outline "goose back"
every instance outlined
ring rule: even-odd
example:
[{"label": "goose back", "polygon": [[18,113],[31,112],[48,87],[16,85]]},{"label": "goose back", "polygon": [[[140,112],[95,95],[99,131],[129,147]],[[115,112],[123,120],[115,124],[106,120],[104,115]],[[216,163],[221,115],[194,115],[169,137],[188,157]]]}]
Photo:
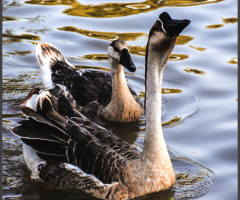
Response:
[{"label": "goose back", "polygon": [[22,109],[22,113],[30,119],[21,121],[21,125],[13,129],[13,131],[16,135],[20,136],[23,142],[35,150],[37,155],[42,159],[49,162],[68,163],[78,167],[87,174],[91,174],[98,178],[103,184],[110,184],[114,182],[124,182],[124,169],[129,161],[137,159],[140,159],[141,155],[136,149],[103,128],[78,115],[78,113],[73,110],[67,100],[63,95],[59,95],[58,99],[49,93],[42,103],[42,105],[37,104],[37,110],[35,111],[30,108],[26,107]]}]

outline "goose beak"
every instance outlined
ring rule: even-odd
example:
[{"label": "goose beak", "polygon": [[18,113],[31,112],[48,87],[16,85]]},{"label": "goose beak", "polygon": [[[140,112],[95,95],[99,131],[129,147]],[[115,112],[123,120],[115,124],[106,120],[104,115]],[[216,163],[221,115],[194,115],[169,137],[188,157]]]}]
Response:
[{"label": "goose beak", "polygon": [[122,52],[120,59],[120,62],[119,63],[129,70],[131,72],[135,72],[136,70],[136,68],[133,62],[132,61],[131,57],[127,49],[123,49]]},{"label": "goose beak", "polygon": [[162,22],[164,30],[165,30],[166,34],[170,37],[179,36],[179,35],[191,22],[190,20],[186,19],[181,20],[173,19],[170,16],[167,12],[164,12],[159,15],[159,20]]}]

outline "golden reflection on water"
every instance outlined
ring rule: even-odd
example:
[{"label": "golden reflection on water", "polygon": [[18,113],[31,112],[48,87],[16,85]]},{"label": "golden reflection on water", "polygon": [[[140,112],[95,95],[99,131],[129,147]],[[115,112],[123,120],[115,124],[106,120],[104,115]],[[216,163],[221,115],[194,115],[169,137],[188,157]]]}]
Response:
[{"label": "golden reflection on water", "polygon": [[[2,117],[3,119],[6,118],[19,117],[19,118],[24,116],[21,115],[23,114],[21,113],[12,113],[10,114],[6,113],[2,113]],[[7,122],[9,124],[13,124],[13,122],[8,120],[5,120],[5,122]]]},{"label": "golden reflection on water", "polygon": [[66,10],[63,12],[69,14],[67,15],[79,16],[88,17],[103,18],[120,17],[124,16],[135,15],[140,13],[144,13],[155,10],[162,7],[168,7],[175,6],[173,7],[182,6],[193,6],[202,4],[218,2],[222,1],[224,0],[217,0],[213,1],[205,0],[200,1],[198,0],[187,1],[181,0],[177,1],[171,0],[166,1],[162,1],[148,0],[148,1],[133,3],[132,2],[129,6],[129,3],[109,3],[97,5],[85,5],[77,3],[72,6],[72,8]]},{"label": "golden reflection on water", "polygon": [[137,39],[139,37],[141,37],[145,35],[147,37],[145,33],[126,33],[108,32],[91,31],[89,30],[77,29],[76,27],[70,26],[65,26],[67,27],[58,28],[58,30],[68,31],[72,32],[76,32],[86,36],[88,37],[92,37],[94,38],[107,40],[111,41],[117,39],[121,39],[127,41],[133,41]]},{"label": "golden reflection on water", "polygon": [[180,35],[177,40],[176,46],[177,45],[182,45],[186,44],[194,39],[194,37],[182,35]]},{"label": "golden reflection on water", "polygon": [[[166,122],[164,122],[163,121],[162,126],[165,126],[176,123],[181,121],[182,117],[180,117],[174,116],[172,119]],[[146,131],[146,128],[144,127],[139,130],[143,131]]]},{"label": "golden reflection on water", "polygon": [[162,126],[164,126],[176,123],[180,121],[181,119],[181,117],[180,117],[174,116],[176,117],[172,117],[174,118],[166,122],[162,123]]},{"label": "golden reflection on water", "polygon": [[200,75],[205,76],[207,73],[201,70],[197,69],[189,68],[185,68],[187,69],[182,69],[185,71],[189,73],[197,74]]},{"label": "golden reflection on water", "polygon": [[210,25],[205,27],[205,28],[210,29],[215,29],[225,26],[222,24],[217,24],[213,25]]},{"label": "golden reflection on water", "polygon": [[227,24],[230,23],[234,23],[238,22],[238,18],[236,17],[232,17],[234,18],[224,18],[222,21]]},{"label": "golden reflection on water", "polygon": [[[146,46],[143,47],[139,46],[130,46],[130,53],[133,54],[143,56],[145,56],[146,48]],[[177,41],[176,45],[183,45],[189,42],[194,39],[193,37],[189,36],[180,35]],[[183,60],[188,58],[189,57],[188,55],[180,54],[173,54],[170,56],[170,60]]]},{"label": "golden reflection on water", "polygon": [[126,6],[127,8],[138,9],[147,9],[151,7],[150,5],[145,5],[139,4],[141,5],[132,5]]},{"label": "golden reflection on water", "polygon": [[[108,61],[108,54],[90,54],[86,55],[83,56],[82,58],[81,56],[79,60],[93,60],[104,61]],[[146,47],[141,47],[137,46],[133,47],[131,45],[130,49],[130,53],[133,54],[143,56],[145,56],[145,51]],[[171,54],[169,59],[170,61],[174,61],[183,60],[189,58],[189,56],[184,54]],[[71,59],[70,56],[69,58]]]},{"label": "golden reflection on water", "polygon": [[[145,56],[146,48],[146,46],[143,47],[139,46],[130,46],[130,53],[133,54],[141,56]],[[171,54],[169,58],[170,61],[175,61],[188,59],[190,57],[186,54]]]},{"label": "golden reflection on water", "polygon": [[194,6],[212,3],[217,3],[225,0],[177,0],[179,1],[171,0],[163,0],[159,1],[153,0],[149,0],[141,2],[121,3],[105,3],[96,5],[92,4],[87,5],[81,4],[75,0],[53,0],[49,1],[45,0],[29,0],[24,2],[29,4],[52,5],[71,5],[72,7],[67,9],[63,12],[69,15],[86,17],[97,18],[104,18],[119,17],[139,14],[140,13],[144,13],[155,10],[162,7],[179,7]]},{"label": "golden reflection on water", "polygon": [[[15,78],[10,79],[8,78],[3,78],[2,83],[3,94],[7,95],[11,95],[10,94],[14,96],[14,95],[23,93],[24,92],[28,92],[30,88],[31,90],[33,86],[35,80],[37,80],[38,74],[38,72],[36,73],[29,72],[29,74],[23,74],[19,75]],[[41,84],[39,83],[38,85],[40,86]],[[31,80],[31,82],[27,81],[30,80]],[[25,83],[29,82],[28,83],[28,84]]]},{"label": "golden reflection on water", "polygon": [[[162,88],[161,93],[164,94],[176,94],[184,92],[180,89],[172,88]],[[144,91],[140,91],[139,97],[140,99],[145,98],[145,92]]]},{"label": "golden reflection on water", "polygon": [[145,92],[144,91],[140,91],[139,97],[140,99],[145,98]]},{"label": "golden reflection on water", "polygon": [[[79,29],[73,26],[64,26],[66,27],[58,28],[58,30],[60,30],[79,33],[88,37],[96,38],[98,39],[102,39],[110,41],[117,39],[121,39],[127,41],[134,41],[141,38],[147,41],[148,37],[148,34],[144,33],[126,33],[108,32],[93,31],[87,30]],[[186,44],[194,39],[194,38],[190,36],[180,35],[178,38],[176,45],[182,45]],[[132,50],[136,52],[137,51],[144,51],[145,53],[146,47],[147,46],[142,47],[138,46],[132,47],[133,48]]]},{"label": "golden reflection on water", "polygon": [[133,54],[143,56],[145,56],[146,48],[146,46],[143,47],[139,46],[130,46],[130,53]]},{"label": "golden reflection on water", "polygon": [[8,17],[4,16],[2,17],[2,21],[14,21],[19,19],[17,19],[12,17]]},{"label": "golden reflection on water", "polygon": [[108,60],[108,55],[106,54],[88,54],[90,55],[86,55],[80,58],[85,59],[96,60],[101,61],[106,60],[104,61]]},{"label": "golden reflection on water", "polygon": [[96,70],[107,71],[105,72],[110,72],[110,70],[111,69],[102,67],[94,66],[80,65],[75,65],[75,68],[79,70],[84,69],[88,69],[92,70],[92,69]]},{"label": "golden reflection on water", "polygon": [[182,93],[182,90],[181,89],[177,89],[171,88],[172,89],[168,88],[162,88],[162,93],[165,94],[171,94]]},{"label": "golden reflection on water", "polygon": [[232,58],[232,59],[228,61],[228,63],[233,64],[238,64],[238,59],[239,58],[236,57]]},{"label": "golden reflection on water", "polygon": [[21,42],[22,39],[33,40],[37,41],[40,40],[40,36],[38,36],[30,34],[25,34],[17,35],[6,33],[8,34],[4,33],[3,32],[2,37],[10,38],[9,39],[8,41],[10,42],[14,42],[12,41],[17,40],[17,42]]},{"label": "golden reflection on water", "polygon": [[169,60],[172,61],[176,61],[188,59],[190,57],[186,54],[171,54]]},{"label": "golden reflection on water", "polygon": [[192,45],[190,45],[188,46],[199,51],[203,51],[202,52],[206,50],[206,48],[194,46]]},{"label": "golden reflection on water", "polygon": [[[32,51],[15,51],[11,52],[4,52],[7,53],[2,56],[6,56],[13,55],[22,56],[33,53]],[[7,54],[9,55],[6,55]]]},{"label": "golden reflection on water", "polygon": [[[190,196],[191,197],[197,196],[201,196],[201,192],[207,192],[203,190],[209,190],[210,187],[211,189],[212,178],[211,176],[213,175],[211,171],[207,169],[201,168],[195,171],[192,171],[192,173],[188,172],[184,172],[176,173],[176,182],[174,187],[178,187],[181,188],[181,193],[178,194],[177,199],[186,199]],[[189,191],[189,186],[193,186],[191,187],[195,189],[190,190]],[[184,157],[181,157],[182,160],[185,160]]]}]

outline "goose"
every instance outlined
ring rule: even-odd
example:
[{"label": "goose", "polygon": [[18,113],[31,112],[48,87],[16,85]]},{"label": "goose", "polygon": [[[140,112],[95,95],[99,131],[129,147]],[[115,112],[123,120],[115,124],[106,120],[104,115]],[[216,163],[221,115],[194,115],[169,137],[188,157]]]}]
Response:
[{"label": "goose", "polygon": [[143,105],[137,95],[127,84],[124,73],[123,66],[127,68],[131,72],[135,72],[136,68],[131,59],[129,52],[129,45],[124,41],[119,39],[113,41],[108,48],[108,56],[109,58],[111,75],[102,72],[86,70],[88,71],[78,73],[74,66],[67,61],[58,49],[49,43],[39,43],[36,47],[36,57],[42,74],[42,78],[45,89],[51,89],[55,85],[55,94],[61,93],[62,88],[59,88],[59,84],[65,86],[68,92],[72,96],[76,103],[74,107],[87,117],[92,119],[97,118],[107,122],[135,122],[140,118],[144,110]]},{"label": "goose", "polygon": [[188,19],[180,20],[172,19],[168,13],[164,12],[159,15],[159,17],[150,30],[147,46],[146,61],[146,129],[143,151],[139,152],[136,148],[132,146],[96,123],[92,122],[76,110],[72,108],[68,100],[64,95],[54,96],[48,91],[33,91],[22,112],[28,119],[21,121],[20,126],[13,128],[13,133],[21,137],[24,144],[23,149],[24,158],[28,167],[32,172],[32,178],[39,178],[53,187],[60,189],[78,189],[100,199],[129,199],[170,188],[175,182],[175,178],[174,171],[164,138],[161,122],[161,94],[163,71],[169,57],[175,45],[178,36],[190,23]]}]

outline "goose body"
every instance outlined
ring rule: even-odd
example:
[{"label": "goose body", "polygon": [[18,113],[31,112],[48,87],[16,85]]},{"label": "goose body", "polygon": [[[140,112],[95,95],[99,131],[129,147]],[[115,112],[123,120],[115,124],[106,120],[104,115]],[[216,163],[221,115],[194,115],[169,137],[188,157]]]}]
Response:
[{"label": "goose body", "polygon": [[132,122],[138,120],[143,112],[143,105],[137,95],[127,84],[124,73],[123,66],[127,68],[130,71],[134,72],[136,69],[131,59],[128,49],[129,48],[126,42],[122,40],[114,40],[108,48],[108,52],[110,65],[111,75],[97,71],[90,71],[90,70],[78,72],[64,57],[58,49],[49,43],[41,43],[36,46],[36,55],[42,74],[42,78],[45,89],[51,89],[54,85],[58,84],[66,86],[67,90],[72,96],[76,102],[76,107],[81,113],[90,118],[99,118],[105,121],[112,122]]},{"label": "goose body", "polygon": [[[143,151],[141,154],[138,150],[100,126],[90,121],[73,108],[66,97],[61,94],[56,97],[52,95],[49,91],[38,91],[32,92],[31,97],[22,111],[29,119],[21,121],[21,125],[13,129],[13,133],[20,136],[22,140],[28,148],[24,157],[29,168],[45,182],[56,188],[73,188],[82,190],[100,199],[126,199],[144,195],[166,189],[172,186],[175,182],[175,177],[173,168],[163,135],[161,123],[161,93],[163,70],[168,59],[175,44],[179,33],[191,22],[188,20],[173,20],[168,14],[163,12],[150,30],[146,58],[146,133]],[[36,163],[32,161],[37,156]]]}]

